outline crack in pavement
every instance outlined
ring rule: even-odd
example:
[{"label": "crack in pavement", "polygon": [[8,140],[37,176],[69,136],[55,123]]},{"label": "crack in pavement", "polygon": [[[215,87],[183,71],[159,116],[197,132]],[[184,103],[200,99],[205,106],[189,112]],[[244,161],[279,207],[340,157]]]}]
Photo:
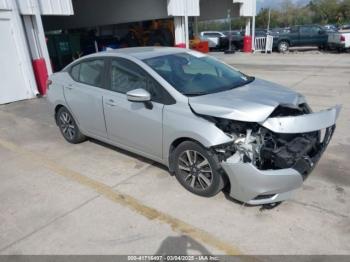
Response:
[{"label": "crack in pavement", "polygon": [[335,217],[349,218],[350,216],[339,213],[332,210],[327,209],[316,205],[314,204],[307,203],[296,200],[290,199],[292,200],[288,200],[293,203],[298,204],[305,207],[311,207],[332,215],[337,216]]}]

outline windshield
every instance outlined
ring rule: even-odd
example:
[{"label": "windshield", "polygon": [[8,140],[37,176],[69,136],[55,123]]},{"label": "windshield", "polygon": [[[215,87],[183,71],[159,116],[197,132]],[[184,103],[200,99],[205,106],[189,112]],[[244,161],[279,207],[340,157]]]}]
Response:
[{"label": "windshield", "polygon": [[196,96],[225,91],[245,85],[253,81],[254,77],[249,77],[220,62],[215,59],[208,56],[200,55],[194,55],[187,53],[178,53],[176,54],[166,55],[143,60],[147,64],[182,94],[189,96]]}]

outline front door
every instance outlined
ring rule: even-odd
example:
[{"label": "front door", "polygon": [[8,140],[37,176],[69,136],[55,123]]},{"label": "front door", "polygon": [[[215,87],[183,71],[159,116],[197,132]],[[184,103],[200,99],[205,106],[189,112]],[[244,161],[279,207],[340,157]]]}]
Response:
[{"label": "front door", "polygon": [[[103,104],[108,135],[111,140],[132,150],[146,154],[146,155],[160,159],[162,158],[162,119],[164,104],[157,102],[156,99],[157,94],[153,89],[155,83],[141,67],[129,60],[122,58],[113,58],[110,62],[110,68],[108,78],[109,91],[106,91],[103,98]],[[127,100],[126,92],[139,88],[143,88],[151,93],[153,108],[147,108],[145,104],[141,102],[131,102]]]}]

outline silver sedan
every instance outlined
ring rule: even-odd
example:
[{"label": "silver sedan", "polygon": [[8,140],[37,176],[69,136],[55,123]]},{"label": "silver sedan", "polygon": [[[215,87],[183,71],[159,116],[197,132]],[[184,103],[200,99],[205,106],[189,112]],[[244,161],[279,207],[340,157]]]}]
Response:
[{"label": "silver sedan", "polygon": [[302,95],[273,83],[246,75],[212,57],[189,50],[177,48],[131,48],[99,53],[78,59],[61,71],[50,77],[48,97],[58,126],[64,138],[72,144],[83,142],[88,136],[154,160],[167,166],[184,188],[195,194],[208,197],[216,194],[226,187],[231,197],[248,204],[263,204],[279,202],[288,199],[295,190],[299,188],[314,168],[331,139],[340,110],[338,106],[319,112],[313,113]]}]

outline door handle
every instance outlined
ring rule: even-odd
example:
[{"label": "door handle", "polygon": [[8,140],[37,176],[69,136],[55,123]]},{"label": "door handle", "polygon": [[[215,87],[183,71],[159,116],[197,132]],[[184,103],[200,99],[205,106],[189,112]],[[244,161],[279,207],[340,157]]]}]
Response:
[{"label": "door handle", "polygon": [[64,87],[70,90],[74,89],[73,88],[73,85],[71,84],[68,85]]},{"label": "door handle", "polygon": [[106,103],[106,105],[113,107],[117,105],[113,99],[108,99]]}]

